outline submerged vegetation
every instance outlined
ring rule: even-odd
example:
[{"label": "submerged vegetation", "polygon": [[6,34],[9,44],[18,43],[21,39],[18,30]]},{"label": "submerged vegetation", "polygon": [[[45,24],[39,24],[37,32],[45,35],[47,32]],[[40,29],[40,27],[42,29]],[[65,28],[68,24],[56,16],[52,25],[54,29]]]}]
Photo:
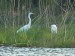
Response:
[{"label": "submerged vegetation", "polygon": [[[35,47],[75,47],[75,7],[74,3],[75,5],[75,0],[0,0],[0,45],[5,45],[20,46]],[[27,15],[29,12],[33,12],[34,14],[34,16],[32,16],[32,25],[30,29],[28,31],[24,32],[16,33],[17,30],[21,27],[28,23],[28,19]],[[52,24],[56,24],[57,26],[57,34],[52,34],[50,28],[50,27]]]}]

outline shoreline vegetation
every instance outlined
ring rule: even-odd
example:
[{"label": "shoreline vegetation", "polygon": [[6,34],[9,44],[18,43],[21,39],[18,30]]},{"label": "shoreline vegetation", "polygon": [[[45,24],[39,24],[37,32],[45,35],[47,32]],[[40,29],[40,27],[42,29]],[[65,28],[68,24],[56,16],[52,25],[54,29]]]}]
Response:
[{"label": "shoreline vegetation", "polygon": [[[64,47],[62,48],[66,47],[65,48],[71,47],[69,48],[74,47],[75,47],[75,0],[0,0],[0,46],[3,45],[8,46],[12,45],[10,46],[16,46],[23,47],[21,46],[30,47],[53,47],[51,48],[56,47],[61,47],[59,48]],[[32,20],[31,28],[26,32],[21,32],[17,34],[16,31],[21,27],[27,24],[28,22],[28,16],[27,16],[29,12],[35,13],[33,14],[35,15],[31,15],[31,22]],[[52,34],[50,29],[52,24],[58,25],[57,26],[57,34]]]},{"label": "shoreline vegetation", "polygon": [[[8,46],[12,45],[11,46],[26,47],[52,47],[50,48],[57,47],[62,48],[66,47],[67,48],[71,47],[75,47],[74,43],[75,44],[74,32],[74,28],[75,27],[75,26],[73,25],[71,26],[74,26],[74,27],[69,27],[71,28],[69,29],[67,28],[66,32],[66,36],[65,37],[64,29],[59,30],[60,28],[59,26],[58,31],[58,33],[56,34],[51,34],[50,29],[51,28],[36,29],[38,28],[31,28],[26,32],[24,32],[16,33],[17,28],[16,30],[14,30],[14,33],[12,29],[12,28],[7,29],[6,32],[3,30],[0,31],[0,45]],[[68,27],[70,26],[66,26]]]}]

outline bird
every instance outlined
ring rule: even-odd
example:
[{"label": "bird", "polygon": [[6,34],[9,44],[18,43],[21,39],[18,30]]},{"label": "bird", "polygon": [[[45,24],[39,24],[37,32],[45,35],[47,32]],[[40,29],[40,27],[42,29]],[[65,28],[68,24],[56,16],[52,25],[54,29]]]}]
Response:
[{"label": "bird", "polygon": [[30,18],[31,14],[35,14],[31,12],[28,14],[29,22],[27,25],[25,25],[18,30],[17,29],[17,33],[21,32],[25,31],[24,32],[30,29],[31,25],[31,16]]},{"label": "bird", "polygon": [[53,33],[57,34],[57,26],[54,24],[52,24],[51,27],[51,33]]}]

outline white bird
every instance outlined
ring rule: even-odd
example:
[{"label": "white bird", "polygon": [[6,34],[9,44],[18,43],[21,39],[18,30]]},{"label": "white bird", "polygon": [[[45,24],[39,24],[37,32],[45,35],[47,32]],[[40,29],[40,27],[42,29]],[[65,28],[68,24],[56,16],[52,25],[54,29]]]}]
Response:
[{"label": "white bird", "polygon": [[26,31],[30,29],[31,25],[31,20],[30,15],[34,13],[31,12],[28,14],[29,22],[27,25],[25,25],[18,30],[17,29],[17,33],[22,31]]},{"label": "white bird", "polygon": [[57,33],[57,27],[54,23],[52,26],[51,24],[51,33]]}]

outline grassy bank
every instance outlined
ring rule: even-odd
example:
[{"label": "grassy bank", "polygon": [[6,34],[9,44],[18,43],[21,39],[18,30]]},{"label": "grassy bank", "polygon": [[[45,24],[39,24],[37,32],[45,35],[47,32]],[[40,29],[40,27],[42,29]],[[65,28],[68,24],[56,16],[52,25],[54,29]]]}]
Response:
[{"label": "grassy bank", "polygon": [[[7,0],[0,0],[0,5],[1,3],[0,8],[0,45],[7,45],[22,46],[28,46],[35,47],[33,46],[40,47],[75,47],[75,4],[74,6],[75,0],[70,1],[72,0],[9,0],[11,1]],[[31,16],[32,25],[31,29],[26,32],[21,32],[17,34],[16,32],[19,28],[28,23],[29,19],[28,21],[28,16],[27,16],[29,12],[35,13]],[[51,24],[56,24],[58,28],[58,33],[56,34],[51,34],[50,29],[50,25],[53,25]]]},{"label": "grassy bank", "polygon": [[26,32],[21,32],[17,34],[16,32],[18,30],[16,29],[13,30],[13,28],[5,29],[7,30],[1,29],[0,30],[0,44],[3,45],[8,45],[21,46],[28,46],[35,47],[33,46],[40,47],[75,47],[75,33],[74,35],[75,31],[75,27],[73,23],[70,27],[70,25],[66,25],[66,30],[63,28],[59,26],[58,27],[58,33],[56,34],[51,34],[50,29],[51,28],[44,28],[40,29],[34,28],[34,27],[29,30]]}]

